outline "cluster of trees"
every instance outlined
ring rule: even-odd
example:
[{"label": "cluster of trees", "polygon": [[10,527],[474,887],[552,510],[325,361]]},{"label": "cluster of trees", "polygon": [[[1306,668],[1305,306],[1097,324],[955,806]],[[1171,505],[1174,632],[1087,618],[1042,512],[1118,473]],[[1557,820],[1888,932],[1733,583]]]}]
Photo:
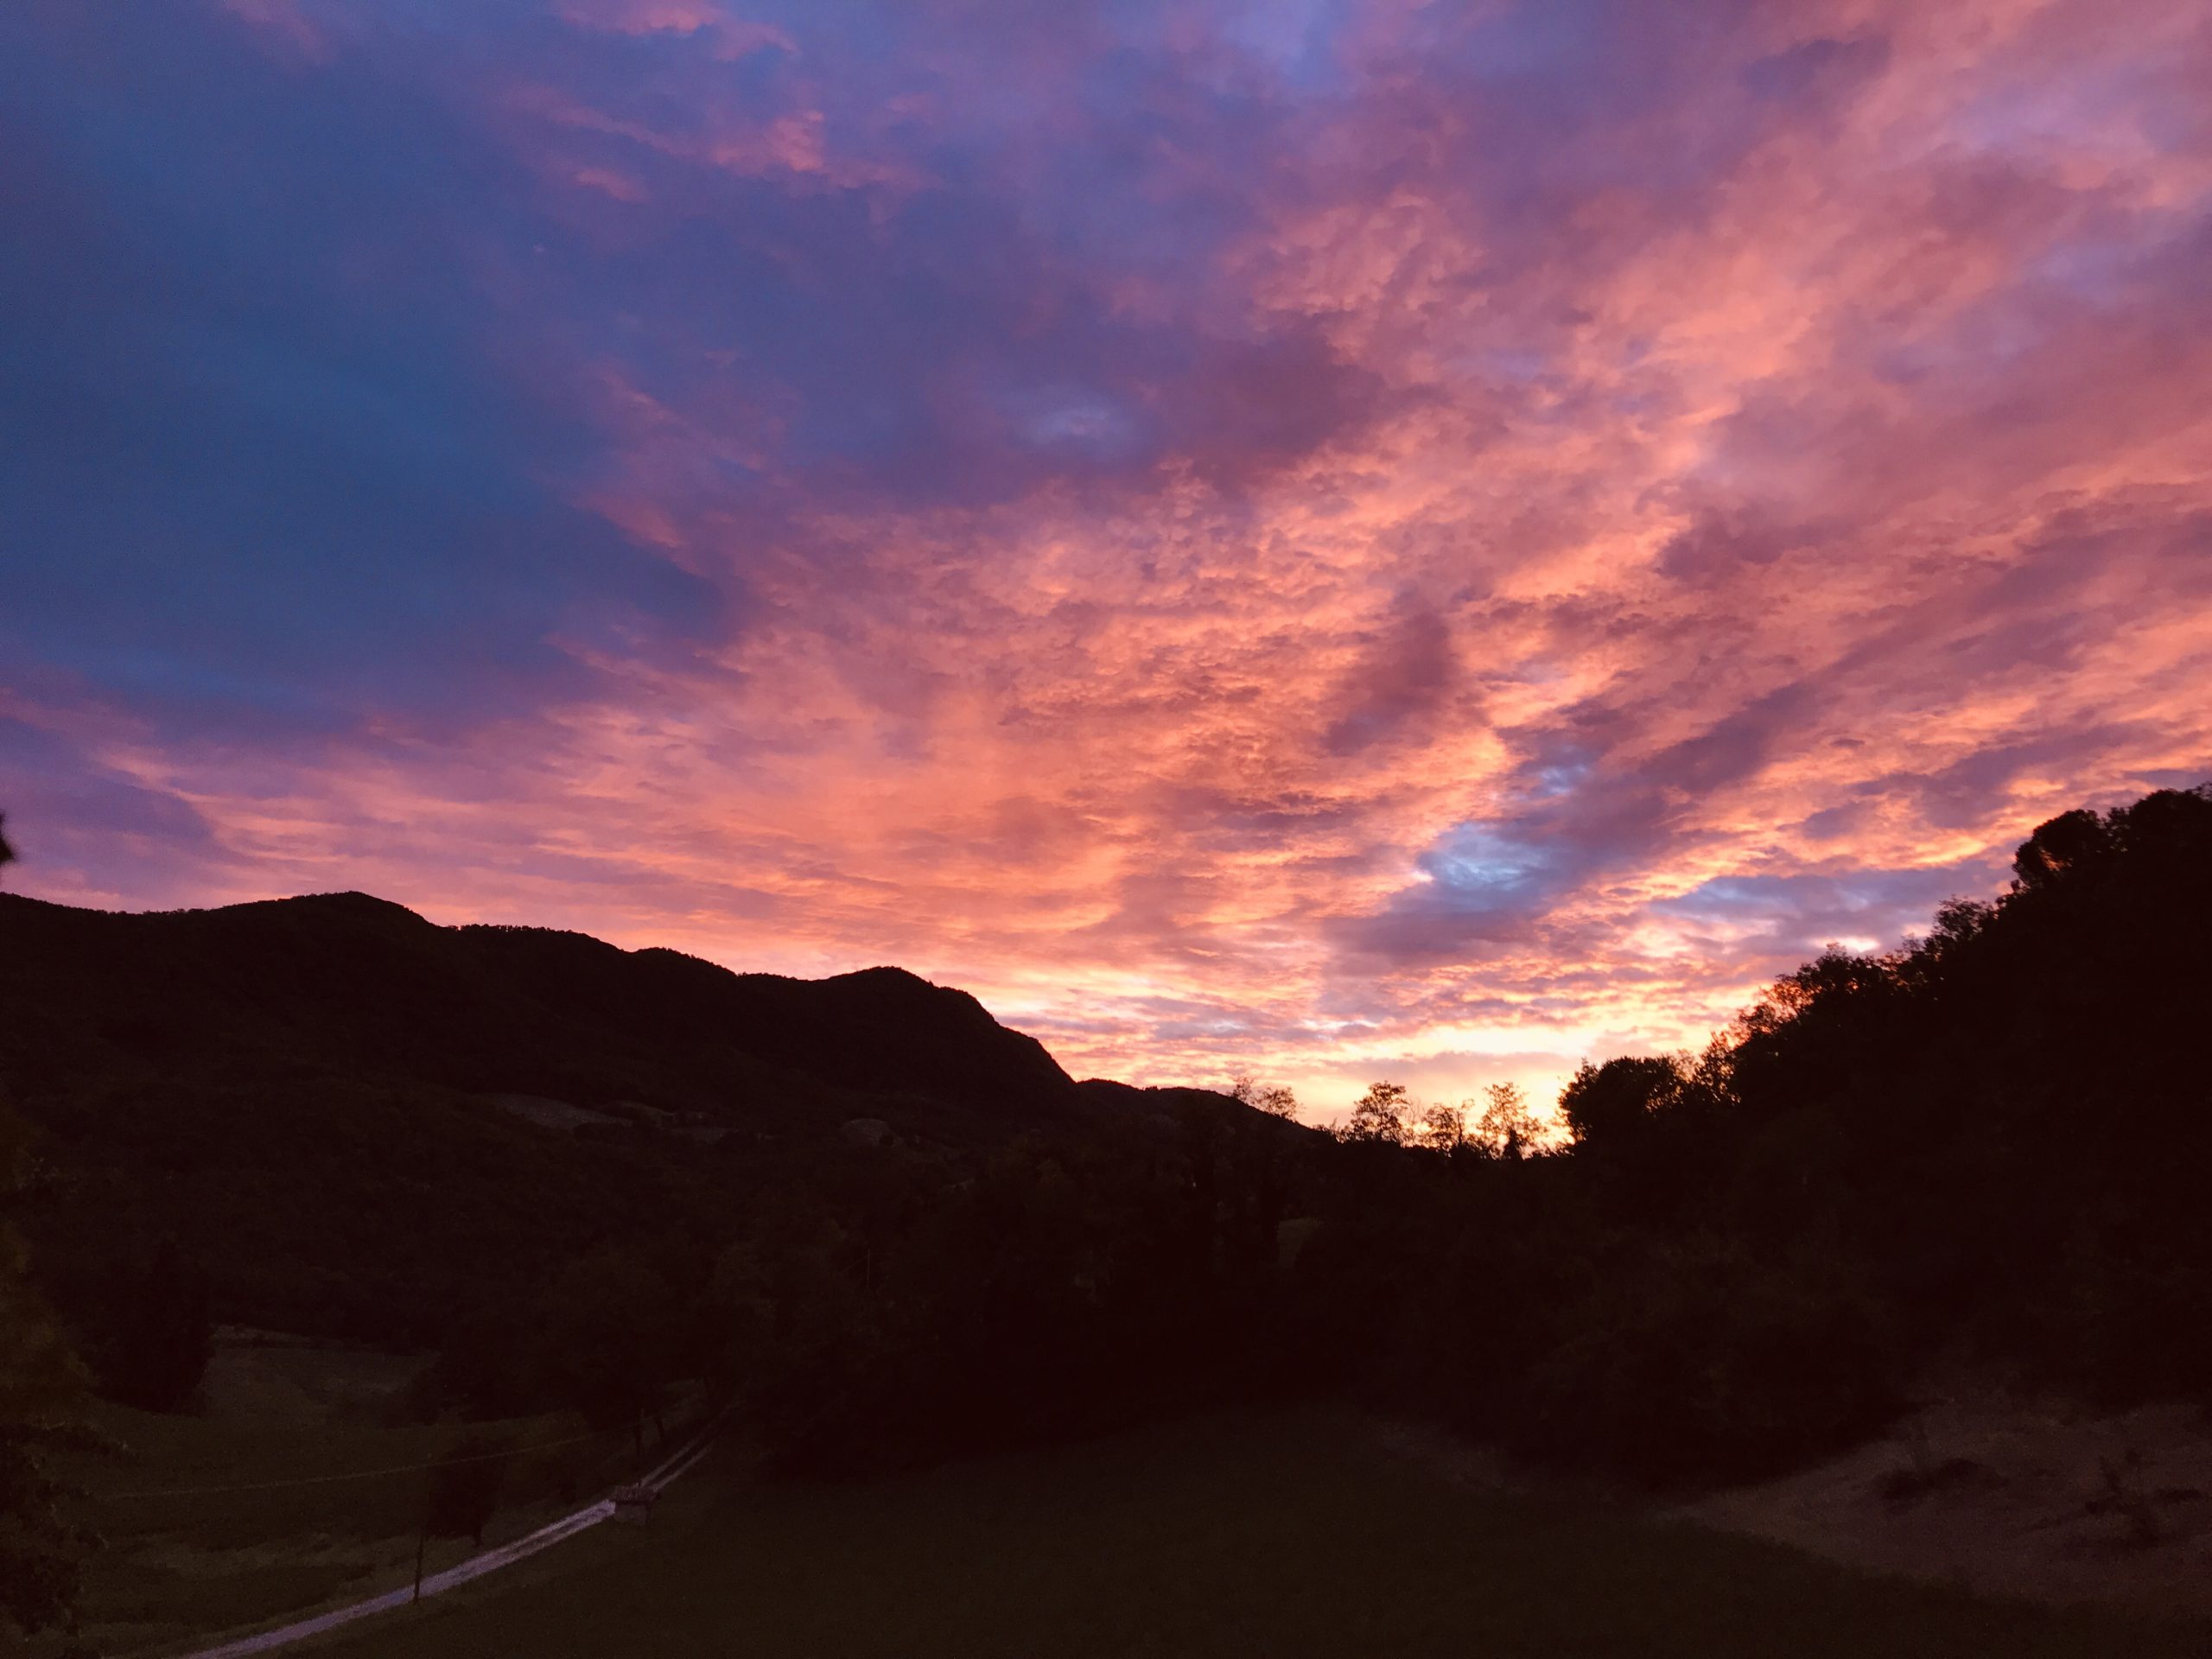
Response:
[{"label": "cluster of trees", "polygon": [[1522,1087],[1510,1082],[1488,1084],[1480,1101],[1421,1103],[1403,1085],[1386,1081],[1372,1084],[1336,1131],[1343,1141],[1412,1147],[1448,1154],[1468,1149],[1514,1161],[1545,1151],[1551,1136]]},{"label": "cluster of trees", "polygon": [[1088,1433],[1158,1412],[1281,1388],[1291,1344],[1277,1257],[1303,1148],[1325,1136],[1224,1096],[1192,1090],[1093,1125],[1023,1135],[980,1157],[893,1143],[784,1171],[728,1233],[694,1229],[609,1246],[575,1261],[534,1297],[457,1321],[423,1385],[426,1408],[490,1417],[562,1405],[599,1424],[632,1423],[641,1436],[678,1379],[703,1379],[714,1397],[741,1407],[781,1467],[810,1473],[852,1473],[974,1449]]},{"label": "cluster of trees", "polygon": [[[1938,1354],[1995,1359],[2107,1401],[2212,1394],[2212,1132],[2199,1034],[2212,976],[2212,795],[2163,791],[2109,813],[2070,812],[2042,826],[2018,850],[2011,889],[1993,901],[1946,904],[1926,936],[1885,956],[1828,953],[1780,980],[1700,1055],[1628,1057],[1581,1068],[1560,1102],[1570,1143],[1547,1156],[1396,1158],[1344,1176],[1307,1255],[1301,1306],[1316,1321],[1313,1361],[1351,1388],[1421,1406],[1539,1455],[1671,1479],[1752,1472],[1849,1440],[1899,1403],[1918,1369]],[[1391,1091],[1378,1088],[1352,1121],[1365,1143],[1418,1141],[1389,1132]]]}]

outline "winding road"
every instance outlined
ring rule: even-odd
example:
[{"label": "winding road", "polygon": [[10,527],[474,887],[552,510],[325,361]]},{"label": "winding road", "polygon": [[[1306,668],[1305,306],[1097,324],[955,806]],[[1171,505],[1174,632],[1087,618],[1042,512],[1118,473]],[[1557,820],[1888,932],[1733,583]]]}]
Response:
[{"label": "winding road", "polygon": [[[604,1498],[516,1540],[480,1553],[455,1566],[423,1578],[420,1593],[424,1599],[467,1583],[526,1559],[613,1517],[615,1507],[612,1498]],[[410,1584],[284,1625],[175,1656],[175,1659],[231,1659],[271,1651],[369,1617],[409,1605],[416,1598]],[[659,1492],[694,1466],[711,1447],[711,1427],[634,1484]]]}]

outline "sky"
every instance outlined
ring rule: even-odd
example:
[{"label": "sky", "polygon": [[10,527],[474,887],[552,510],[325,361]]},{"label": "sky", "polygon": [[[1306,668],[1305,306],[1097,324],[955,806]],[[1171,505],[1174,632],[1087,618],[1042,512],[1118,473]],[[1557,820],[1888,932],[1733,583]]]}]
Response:
[{"label": "sky", "polygon": [[1241,1071],[1290,1084],[1325,1120],[1379,1077],[1450,1100],[1513,1079],[1547,1098],[1581,1058],[1698,1046],[1768,980],[1824,947],[1890,948],[1949,896],[1997,892],[2013,845],[2044,817],[2212,774],[2212,10],[2172,0],[1539,0],[1534,3],[1200,0],[10,0],[0,35],[0,798],[33,895],[136,910],[358,887],[444,921],[525,921],[810,976],[889,962],[972,990],[1082,1074],[1214,1084]]}]

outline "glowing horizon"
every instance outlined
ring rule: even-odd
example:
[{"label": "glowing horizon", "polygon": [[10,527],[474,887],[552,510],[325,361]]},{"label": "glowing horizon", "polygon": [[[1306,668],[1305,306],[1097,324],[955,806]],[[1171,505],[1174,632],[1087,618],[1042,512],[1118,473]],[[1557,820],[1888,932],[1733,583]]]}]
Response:
[{"label": "glowing horizon", "polygon": [[889,962],[969,990],[1083,1075],[1213,1084],[1249,1070],[1330,1117],[1380,1076],[1452,1101],[1513,1079],[1546,1102],[1581,1058],[1697,1046],[1768,980],[1834,942],[1885,949],[1949,896],[1996,892],[2013,844],[2053,812],[2212,778],[2211,22],[2158,3],[1254,4],[832,9],[718,0],[211,0],[101,22],[36,3],[0,21],[0,175],[27,258],[3,264],[8,602],[0,611],[0,778],[23,893],[135,909],[361,887],[442,921],[519,921],[689,950],[736,968],[817,975]]}]

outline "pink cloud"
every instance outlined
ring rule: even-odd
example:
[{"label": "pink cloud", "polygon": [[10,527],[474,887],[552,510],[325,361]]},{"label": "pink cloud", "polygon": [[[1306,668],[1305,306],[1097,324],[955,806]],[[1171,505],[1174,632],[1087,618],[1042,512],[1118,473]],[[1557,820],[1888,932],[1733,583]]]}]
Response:
[{"label": "pink cloud", "polygon": [[[968,987],[1047,1039],[1072,1070],[1159,1082],[1281,1075],[1341,1106],[1370,1073],[1455,1098],[1495,1079],[1554,1080],[1586,1053],[1688,1045],[1825,937],[1887,944],[1951,887],[1981,891],[2039,818],[2212,768],[2212,349],[2201,284],[2212,235],[2212,131],[2190,88],[2212,77],[2209,34],[2168,6],[1806,4],[1732,10],[1727,29],[1618,8],[1600,40],[1455,25],[1437,9],[1370,7],[1288,85],[1192,19],[1113,89],[1141,118],[1101,118],[1089,25],[1015,32],[998,59],[931,63],[919,85],[843,86],[804,29],[734,22],[721,7],[643,0],[564,13],[589,29],[698,50],[633,86],[486,77],[503,143],[575,200],[549,210],[618,283],[525,266],[512,290],[602,446],[570,497],[687,571],[742,593],[743,626],[678,652],[564,634],[593,690],[431,744],[397,722],[282,756],[101,733],[86,740],[101,767],[191,803],[224,858],[135,891],[149,903],[350,884],[451,918],[534,919],[798,972],[894,961]],[[780,281],[839,304],[758,325],[734,299]],[[741,99],[715,65],[767,48],[787,60]]]}]

